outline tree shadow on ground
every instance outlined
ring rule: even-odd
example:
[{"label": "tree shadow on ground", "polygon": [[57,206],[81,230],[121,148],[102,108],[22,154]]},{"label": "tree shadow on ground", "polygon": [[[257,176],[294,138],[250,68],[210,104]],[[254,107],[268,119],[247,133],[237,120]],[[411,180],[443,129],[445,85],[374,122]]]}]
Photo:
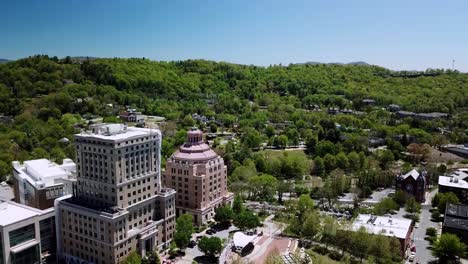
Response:
[{"label": "tree shadow on ground", "polygon": [[216,264],[218,263],[218,259],[217,257],[209,256],[203,255],[205,256],[199,256],[194,258],[194,261],[198,262],[196,263],[207,264]]}]

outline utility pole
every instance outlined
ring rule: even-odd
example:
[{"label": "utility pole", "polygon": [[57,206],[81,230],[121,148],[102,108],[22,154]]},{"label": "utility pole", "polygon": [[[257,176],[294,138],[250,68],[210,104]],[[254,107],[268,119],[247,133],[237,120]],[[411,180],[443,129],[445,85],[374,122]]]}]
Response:
[{"label": "utility pole", "polygon": [[455,59],[453,59],[452,62],[452,70],[454,70],[455,63]]}]

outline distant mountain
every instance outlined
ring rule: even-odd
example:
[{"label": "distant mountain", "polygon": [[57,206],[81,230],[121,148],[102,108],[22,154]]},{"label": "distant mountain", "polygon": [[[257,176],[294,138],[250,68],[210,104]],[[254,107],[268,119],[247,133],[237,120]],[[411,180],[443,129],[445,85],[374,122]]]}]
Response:
[{"label": "distant mountain", "polygon": [[11,60],[0,58],[0,64],[9,62]]},{"label": "distant mountain", "polygon": [[313,62],[297,63],[297,65],[317,65],[321,64],[330,65],[351,65],[366,66],[370,66],[372,65],[362,61],[358,61],[356,62],[345,63],[337,62],[326,63],[322,62]]},{"label": "distant mountain", "polygon": [[362,61],[358,61],[356,62],[351,62],[346,64],[349,65],[353,65],[366,66],[370,66],[372,65],[367,63],[367,62]]}]

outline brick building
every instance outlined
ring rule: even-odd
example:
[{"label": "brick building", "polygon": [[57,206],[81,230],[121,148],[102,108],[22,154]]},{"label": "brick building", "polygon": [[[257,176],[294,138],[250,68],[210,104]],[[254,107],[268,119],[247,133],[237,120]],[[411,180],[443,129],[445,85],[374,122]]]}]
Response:
[{"label": "brick building", "polygon": [[222,158],[203,141],[203,133],[197,129],[193,129],[187,133],[187,142],[180,147],[166,162],[166,169],[163,175],[163,184],[177,191],[176,202],[176,211],[177,215],[188,213],[193,215],[195,224],[200,225],[205,223],[213,218],[215,213],[215,209],[225,204],[231,203],[233,199],[233,194],[228,192],[227,187],[227,169]]},{"label": "brick building", "polygon": [[416,169],[412,169],[411,171],[405,174],[401,174],[397,176],[396,181],[396,190],[402,190],[407,194],[413,196],[417,201],[421,203],[425,201],[425,194],[427,187],[427,172],[424,170],[419,173]]},{"label": "brick building", "polygon": [[76,164],[70,159],[64,159],[62,164],[59,165],[46,159],[27,160],[22,164],[18,161],[12,162],[13,168],[13,179],[15,202],[19,203],[40,209],[45,209],[53,207],[55,199],[64,195],[72,194],[76,179]]}]

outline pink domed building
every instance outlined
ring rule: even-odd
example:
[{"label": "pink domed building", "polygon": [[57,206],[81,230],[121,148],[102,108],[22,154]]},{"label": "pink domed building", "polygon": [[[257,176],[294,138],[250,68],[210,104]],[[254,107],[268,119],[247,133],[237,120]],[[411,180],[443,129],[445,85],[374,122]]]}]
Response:
[{"label": "pink domed building", "polygon": [[170,188],[174,188],[177,192],[176,199],[176,213],[179,215],[186,213],[193,215],[195,224],[200,225],[204,224],[215,216],[215,209],[226,204],[231,204],[233,199],[233,194],[228,192],[227,187],[227,168],[224,164],[224,160],[203,141],[203,133],[197,129],[193,129],[187,133],[187,142],[182,145],[166,162],[166,169],[163,175],[163,185]]}]

